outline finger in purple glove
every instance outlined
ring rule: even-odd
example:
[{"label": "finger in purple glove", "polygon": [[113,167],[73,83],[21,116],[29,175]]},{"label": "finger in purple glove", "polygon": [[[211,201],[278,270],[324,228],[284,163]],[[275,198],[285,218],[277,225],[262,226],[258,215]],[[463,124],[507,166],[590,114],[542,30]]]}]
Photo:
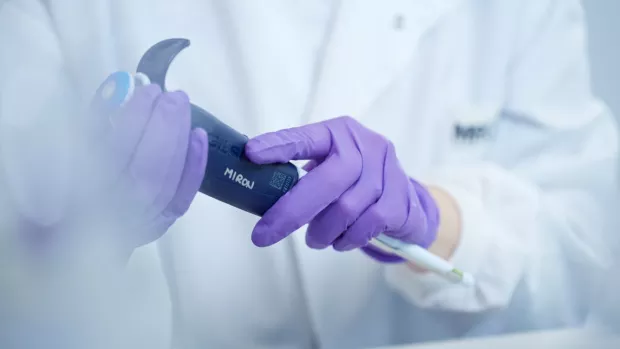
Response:
[{"label": "finger in purple glove", "polygon": [[352,118],[342,117],[322,122],[262,135],[250,140],[246,146],[246,154],[251,161],[261,164],[299,160],[311,160],[311,171],[304,177],[263,216],[254,229],[251,240],[258,246],[268,246],[281,240],[305,224],[309,224],[306,236],[307,245],[320,249],[331,245],[337,250],[343,251],[366,246],[371,239],[382,233],[407,242],[427,246],[434,240],[439,221],[438,212],[433,200],[423,187],[406,175],[399,163],[393,145],[382,136],[366,128]]}]

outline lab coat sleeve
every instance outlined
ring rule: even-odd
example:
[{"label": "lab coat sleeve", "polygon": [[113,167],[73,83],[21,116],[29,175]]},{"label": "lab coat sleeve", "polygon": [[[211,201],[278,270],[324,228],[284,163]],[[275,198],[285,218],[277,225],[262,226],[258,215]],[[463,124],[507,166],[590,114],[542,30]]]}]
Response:
[{"label": "lab coat sleeve", "polygon": [[585,27],[579,2],[574,0],[542,1],[522,1],[525,13],[520,23],[514,58],[508,69],[506,101],[490,144],[470,161],[443,165],[421,180],[445,189],[454,197],[460,207],[462,222],[461,240],[451,260],[458,267],[474,274],[478,284],[471,288],[452,284],[434,275],[417,273],[402,265],[387,268],[387,279],[401,294],[418,306],[465,312],[478,312],[507,307],[513,300],[516,290],[525,290],[527,302],[519,306],[534,310],[573,307],[578,311],[588,297],[587,287],[608,261],[604,233],[607,228],[606,204],[616,192],[616,168],[617,144],[616,125],[606,107],[591,95],[589,81],[589,70],[585,44]]},{"label": "lab coat sleeve", "polygon": [[[41,340],[37,347],[73,347],[54,339],[70,340],[84,348],[170,348],[170,306],[165,279],[159,267],[159,257],[154,244],[136,251],[127,265],[115,264],[97,244],[53,258],[25,243],[24,235],[36,231],[36,237],[47,243],[44,238],[60,238],[68,232],[48,229],[59,223],[69,206],[65,196],[72,191],[70,170],[75,164],[75,122],[79,122],[79,111],[72,99],[75,89],[71,80],[62,43],[55,31],[56,25],[49,11],[50,2],[27,0],[2,0],[0,4],[0,252],[4,262],[0,270],[0,307],[3,319],[15,325],[17,329],[0,328],[0,344],[10,334],[28,333],[34,338],[20,338]],[[31,332],[38,321],[53,332],[54,338],[48,337],[46,333]],[[21,318],[26,318],[25,323],[18,324]],[[80,21],[70,25],[80,26]]]}]

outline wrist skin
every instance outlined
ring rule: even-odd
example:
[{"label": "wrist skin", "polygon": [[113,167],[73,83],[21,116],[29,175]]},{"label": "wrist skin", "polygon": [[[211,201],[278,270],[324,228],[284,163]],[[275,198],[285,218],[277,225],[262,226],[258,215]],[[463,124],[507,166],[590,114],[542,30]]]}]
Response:
[{"label": "wrist skin", "polygon": [[[434,200],[440,212],[441,219],[435,241],[429,246],[428,251],[445,260],[450,260],[454,253],[460,242],[461,234],[462,219],[460,209],[455,199],[446,191],[439,187],[433,186],[426,186],[426,188]],[[425,270],[411,263],[407,263],[410,268],[417,272],[424,272]]]}]

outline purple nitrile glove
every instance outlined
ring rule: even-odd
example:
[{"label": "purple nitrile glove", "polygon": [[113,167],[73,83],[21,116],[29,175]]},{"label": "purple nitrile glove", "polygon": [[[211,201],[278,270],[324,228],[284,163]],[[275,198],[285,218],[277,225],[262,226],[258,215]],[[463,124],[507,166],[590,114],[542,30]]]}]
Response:
[{"label": "purple nitrile glove", "polygon": [[90,179],[99,177],[100,181],[95,181],[94,196],[98,198],[95,212],[105,212],[100,218],[117,222],[121,240],[133,248],[152,242],[161,237],[176,220],[186,212],[198,191],[206,169],[208,146],[207,133],[201,129],[191,129],[191,109],[189,99],[184,92],[163,92],[159,86],[153,84],[137,88],[132,98],[113,116],[97,147],[102,160],[93,172],[84,178]]},{"label": "purple nitrile glove", "polygon": [[125,257],[138,247],[154,241],[161,237],[175,221],[187,211],[201,184],[206,168],[208,149],[207,133],[201,129],[191,129],[191,113],[189,98],[182,92],[163,92],[156,84],[136,88],[132,98],[124,106],[102,112],[95,107],[88,116],[86,127],[75,130],[83,133],[83,141],[78,145],[81,151],[71,168],[72,188],[62,195],[69,196],[69,207],[62,220],[50,226],[25,218],[20,225],[28,244],[36,248],[38,252],[55,251],[59,256],[72,251],[90,251],[94,248],[108,248],[112,252]]},{"label": "purple nitrile glove", "polygon": [[406,175],[399,163],[393,145],[382,136],[368,129],[350,117],[340,117],[322,122],[266,134],[251,139],[246,146],[245,153],[251,161],[260,164],[283,162],[294,160],[313,160],[306,168],[309,172],[259,220],[252,234],[252,241],[258,246],[269,246],[281,240],[304,225],[309,224],[306,237],[307,246],[320,250],[332,245],[335,250],[344,251],[362,247],[365,252],[374,258],[384,262],[402,261],[398,257],[384,253],[367,245],[371,239],[382,233],[405,242],[427,247],[435,240],[439,222],[439,212],[434,201],[425,188]]}]

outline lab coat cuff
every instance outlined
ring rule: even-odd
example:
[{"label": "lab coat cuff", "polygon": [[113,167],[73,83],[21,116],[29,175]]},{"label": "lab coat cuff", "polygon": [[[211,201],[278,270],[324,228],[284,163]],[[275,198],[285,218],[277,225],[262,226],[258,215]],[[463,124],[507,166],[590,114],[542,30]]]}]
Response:
[{"label": "lab coat cuff", "polygon": [[[427,308],[434,308],[465,311],[479,311],[482,304],[476,300],[477,286],[469,287],[449,281],[443,277],[431,272],[417,272],[405,264],[386,266],[386,273],[387,281],[402,295],[416,305]],[[459,205],[461,212],[461,232],[460,241],[451,259],[454,266],[477,277],[478,272],[488,260],[489,251],[493,248],[493,229],[488,222],[482,201],[478,196],[459,186],[446,183],[436,184],[449,193]]]}]

